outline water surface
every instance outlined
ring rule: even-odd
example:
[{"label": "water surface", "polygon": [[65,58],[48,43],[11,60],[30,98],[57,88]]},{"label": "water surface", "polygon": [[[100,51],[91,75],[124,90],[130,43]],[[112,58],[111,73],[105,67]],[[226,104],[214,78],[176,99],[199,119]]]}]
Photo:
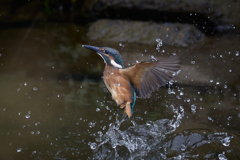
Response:
[{"label": "water surface", "polygon": [[[118,159],[234,159],[240,159],[239,123],[240,117],[239,106],[240,75],[238,70],[240,66],[239,61],[240,41],[238,36],[231,35],[207,37],[206,40],[196,45],[184,48],[167,47],[163,41],[163,47],[156,51],[157,43],[152,45],[104,43],[87,41],[85,28],[72,24],[58,24],[45,22],[44,27],[34,28],[14,28],[1,30],[0,43],[0,100],[0,159]],[[117,107],[103,83],[101,78],[104,64],[101,58],[96,54],[81,47],[82,44],[113,47],[119,50],[122,54],[125,66],[133,64],[137,61],[149,59],[153,56],[159,59],[168,57],[175,53],[183,58],[181,72],[176,76],[173,85],[166,86],[153,93],[151,99],[137,99],[132,119],[126,119],[121,109]]]}]

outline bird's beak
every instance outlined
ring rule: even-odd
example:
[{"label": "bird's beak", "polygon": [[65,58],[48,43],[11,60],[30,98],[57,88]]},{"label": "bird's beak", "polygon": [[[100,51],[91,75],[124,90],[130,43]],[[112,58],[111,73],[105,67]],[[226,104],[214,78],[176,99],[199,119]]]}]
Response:
[{"label": "bird's beak", "polygon": [[102,55],[103,53],[103,49],[99,47],[92,46],[88,45],[82,45],[82,47],[89,49],[93,51],[97,52],[97,53]]}]

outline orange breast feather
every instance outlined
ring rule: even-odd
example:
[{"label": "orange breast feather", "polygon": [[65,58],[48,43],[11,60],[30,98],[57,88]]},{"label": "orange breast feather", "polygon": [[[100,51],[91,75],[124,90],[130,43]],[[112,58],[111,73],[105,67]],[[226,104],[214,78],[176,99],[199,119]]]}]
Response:
[{"label": "orange breast feather", "polygon": [[132,93],[129,82],[124,76],[120,75],[119,70],[119,69],[107,66],[106,65],[103,78],[106,85],[108,89],[112,95],[112,97],[116,102],[119,105],[123,104],[125,102],[132,102],[131,98],[133,93]]}]

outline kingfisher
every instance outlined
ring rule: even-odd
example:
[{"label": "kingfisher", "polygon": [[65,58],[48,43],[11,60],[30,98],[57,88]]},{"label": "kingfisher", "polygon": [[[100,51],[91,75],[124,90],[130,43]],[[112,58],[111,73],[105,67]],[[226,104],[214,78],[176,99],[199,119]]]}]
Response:
[{"label": "kingfisher", "polygon": [[101,56],[105,63],[105,68],[103,74],[103,80],[107,88],[110,92],[114,101],[115,101],[129,118],[133,115],[133,108],[135,104],[136,97],[141,98],[149,98],[152,92],[159,88],[159,87],[164,86],[173,78],[173,74],[179,70],[180,66],[180,62],[178,56],[171,57],[167,59],[158,61],[156,59],[152,59],[145,61],[139,62],[134,65],[130,67],[125,68],[120,53],[115,49],[107,47],[99,47],[87,45],[83,45],[81,46],[96,52],[97,54]]}]

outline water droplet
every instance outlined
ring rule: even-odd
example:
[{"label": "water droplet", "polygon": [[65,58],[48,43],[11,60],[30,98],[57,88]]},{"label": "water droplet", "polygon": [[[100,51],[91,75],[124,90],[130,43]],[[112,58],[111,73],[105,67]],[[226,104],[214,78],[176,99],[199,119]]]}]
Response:
[{"label": "water droplet", "polygon": [[25,118],[28,119],[30,118],[30,115],[25,115]]},{"label": "water droplet", "polygon": [[104,134],[100,131],[96,132],[99,134],[99,137],[102,137],[103,135]]},{"label": "water droplet", "polygon": [[27,82],[24,82],[24,86],[27,86]]},{"label": "water droplet", "polygon": [[93,150],[96,149],[97,145],[96,143],[91,143],[90,141],[90,145],[89,143],[91,149]]},{"label": "water droplet", "polygon": [[219,85],[219,82],[216,82],[216,85]]},{"label": "water droplet", "polygon": [[210,83],[214,82],[212,81],[214,80],[210,80]]},{"label": "water droplet", "polygon": [[181,147],[181,151],[185,151],[186,150],[186,146],[182,144]]},{"label": "water droplet", "polygon": [[196,107],[193,103],[193,105],[191,105],[191,111],[194,115],[196,112]]},{"label": "water droplet", "polygon": [[36,91],[39,89],[37,87],[33,87],[33,90]]},{"label": "water droplet", "polygon": [[40,122],[36,122],[35,125],[36,127],[39,123],[40,125]]},{"label": "water droplet", "polygon": [[229,120],[233,119],[232,118],[232,116],[230,116],[226,119]]},{"label": "water droplet", "polygon": [[122,43],[119,43],[119,46],[122,46]]},{"label": "water droplet", "polygon": [[151,58],[154,60],[158,60],[152,55]]},{"label": "water droplet", "polygon": [[224,139],[220,140],[224,146],[229,146],[230,144],[231,137],[225,137]]},{"label": "water droplet", "polygon": [[230,70],[229,68],[229,72],[232,72],[231,68]]},{"label": "water droplet", "polygon": [[219,160],[227,160],[226,156],[223,154],[218,154],[218,156]]},{"label": "water droplet", "polygon": [[236,51],[236,54],[234,55],[239,56],[239,51]]},{"label": "water droplet", "polygon": [[180,94],[181,96],[185,94],[181,91]]},{"label": "water droplet", "polygon": [[60,95],[57,95],[57,97],[60,97]]},{"label": "water droplet", "polygon": [[88,125],[90,127],[88,128],[92,128],[95,127],[95,123],[91,122],[90,121]]},{"label": "water droplet", "polygon": [[20,90],[20,88],[18,88],[17,91],[18,93]]},{"label": "water droplet", "polygon": [[191,61],[191,64],[195,64],[195,61]]},{"label": "water droplet", "polygon": [[158,42],[157,47],[156,49],[159,50],[162,45],[162,40],[158,38],[157,37],[156,42]]},{"label": "water droplet", "polygon": [[22,148],[18,148],[17,151],[17,152],[21,152],[22,150]]},{"label": "water droplet", "polygon": [[208,121],[209,120],[213,122],[215,121],[210,117],[208,117]]},{"label": "water droplet", "polygon": [[115,83],[115,85],[119,87],[120,85],[120,83]]},{"label": "water droplet", "polygon": [[101,110],[98,108],[96,108],[96,112],[99,112]]},{"label": "water droplet", "polygon": [[175,93],[174,89],[170,89],[170,86],[168,89],[168,94],[175,94]]},{"label": "water droplet", "polygon": [[106,129],[106,126],[105,126],[101,129],[104,130]]},{"label": "water droplet", "polygon": [[161,43],[163,41],[159,38],[157,38],[156,41],[156,42],[160,43],[159,42]]}]

